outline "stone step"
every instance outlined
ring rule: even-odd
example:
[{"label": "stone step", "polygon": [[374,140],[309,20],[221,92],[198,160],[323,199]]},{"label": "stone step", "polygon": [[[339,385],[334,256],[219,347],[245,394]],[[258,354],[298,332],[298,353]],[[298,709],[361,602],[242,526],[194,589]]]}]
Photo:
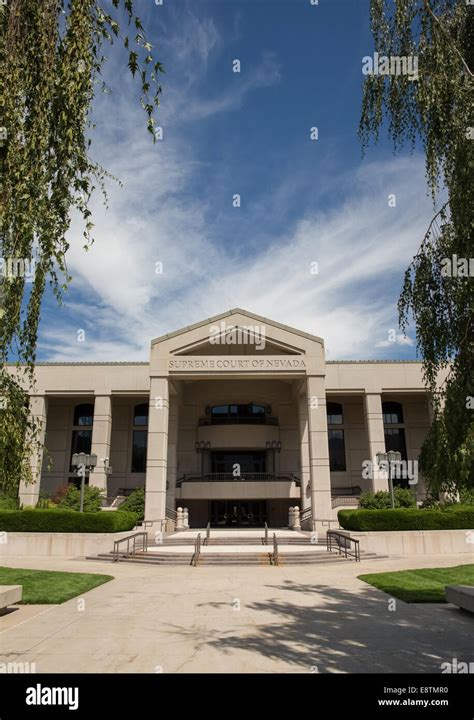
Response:
[{"label": "stone step", "polygon": [[[253,566],[270,565],[271,552],[257,552],[253,553],[206,553],[201,555],[198,561],[199,566],[211,565],[230,566]],[[336,563],[352,561],[355,559],[335,553],[306,552],[302,553],[279,553],[279,566],[286,566]],[[193,553],[158,553],[128,556],[128,558],[120,557],[120,562],[124,562],[148,565],[191,565]],[[113,562],[113,553],[103,553],[96,556],[91,556],[86,559]],[[387,557],[371,553],[361,553],[361,560],[381,559]]]},{"label": "stone step", "polygon": [[[211,538],[208,546],[217,545],[221,546],[236,545],[270,547],[272,544],[272,540],[270,537],[267,546],[263,545],[263,539],[253,538],[235,538],[229,537],[215,538]],[[318,542],[311,542],[310,538],[277,538],[279,544],[290,545],[305,545],[326,546],[326,540],[318,540]],[[183,546],[187,547],[194,546],[196,540],[191,538],[189,539],[175,540],[165,539],[162,544],[169,547],[174,546],[179,547]],[[154,544],[154,537],[148,544]],[[204,537],[202,541],[204,545]]]}]

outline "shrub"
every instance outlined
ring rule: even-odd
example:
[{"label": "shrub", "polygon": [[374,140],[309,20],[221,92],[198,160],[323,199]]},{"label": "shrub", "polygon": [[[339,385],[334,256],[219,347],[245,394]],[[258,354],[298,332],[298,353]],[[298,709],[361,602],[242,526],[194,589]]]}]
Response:
[{"label": "shrub", "polygon": [[462,504],[469,505],[474,505],[474,488],[464,488],[459,491],[461,505]]},{"label": "shrub", "polygon": [[[370,491],[361,494],[359,502],[361,508],[366,509],[391,509],[391,496],[389,491],[379,491],[375,493]],[[416,507],[416,499],[414,493],[407,488],[395,487],[394,490],[394,500],[396,508],[403,507]]]},{"label": "shrub", "polygon": [[10,492],[0,493],[0,510],[18,510],[20,506],[19,498],[16,492],[14,493]]},{"label": "shrub", "polygon": [[26,511],[0,510],[0,531],[21,532],[81,532],[85,533],[118,532],[133,529],[137,521],[137,517],[134,513],[118,511],[87,512],[81,513],[59,508],[55,509],[33,509]]},{"label": "shrub", "polygon": [[145,502],[145,488],[143,487],[135,490],[129,495],[123,503],[119,506],[121,511],[129,511],[133,512],[137,514],[139,520],[144,520]]},{"label": "shrub", "polygon": [[[84,512],[97,512],[101,510],[102,504],[102,499],[103,491],[99,488],[88,485],[87,484],[84,488],[84,501],[83,508]],[[71,484],[58,502],[58,507],[67,508],[78,511],[80,510],[80,489]]]},{"label": "shrub", "polygon": [[342,528],[355,531],[385,531],[408,530],[455,529],[474,529],[474,507],[467,505],[456,505],[445,508],[420,510],[415,508],[405,508],[377,510],[364,509],[358,510],[339,510],[338,519]]}]

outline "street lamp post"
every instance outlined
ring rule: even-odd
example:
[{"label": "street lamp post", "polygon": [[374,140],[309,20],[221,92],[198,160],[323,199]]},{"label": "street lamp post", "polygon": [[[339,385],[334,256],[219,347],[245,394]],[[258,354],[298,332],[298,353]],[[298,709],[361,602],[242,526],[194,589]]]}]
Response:
[{"label": "street lamp post", "polygon": [[77,468],[77,475],[81,478],[80,501],[80,512],[83,512],[85,483],[86,472],[90,472],[97,464],[97,457],[95,454],[75,453],[72,457],[72,463],[73,467]]},{"label": "street lamp post", "polygon": [[272,470],[274,475],[276,475],[276,471],[275,454],[281,452],[281,441],[266,441],[266,449],[272,452]]},{"label": "street lamp post", "polygon": [[400,463],[401,459],[401,453],[397,451],[389,451],[388,453],[384,453],[380,452],[376,454],[377,465],[387,464],[388,468],[388,474],[389,488],[391,499],[391,507],[395,508],[394,490],[393,481],[392,467],[396,464]]},{"label": "street lamp post", "polygon": [[196,441],[195,446],[196,453],[201,454],[201,478],[204,474],[204,454],[210,450],[211,445],[209,441],[208,442],[200,441]]}]

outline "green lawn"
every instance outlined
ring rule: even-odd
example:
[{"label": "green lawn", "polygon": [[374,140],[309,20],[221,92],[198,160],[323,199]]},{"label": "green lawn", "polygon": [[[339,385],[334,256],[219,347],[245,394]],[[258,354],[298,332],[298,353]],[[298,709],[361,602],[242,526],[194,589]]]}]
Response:
[{"label": "green lawn", "polygon": [[445,585],[463,585],[474,586],[474,564],[443,568],[431,568],[382,573],[369,574],[358,576],[359,579],[385,592],[391,596],[407,602],[433,602],[438,603],[445,602]]},{"label": "green lawn", "polygon": [[16,568],[0,567],[0,585],[23,585],[22,604],[59,604],[84,593],[113,579],[113,576],[100,574],[46,571]]}]

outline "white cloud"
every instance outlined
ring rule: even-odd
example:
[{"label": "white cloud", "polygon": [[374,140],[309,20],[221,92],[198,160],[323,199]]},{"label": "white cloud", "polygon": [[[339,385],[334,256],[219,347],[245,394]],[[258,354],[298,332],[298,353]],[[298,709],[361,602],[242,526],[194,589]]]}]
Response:
[{"label": "white cloud", "polygon": [[[188,39],[177,50],[185,65],[191,55],[199,60],[196,70],[178,91],[168,92],[159,118],[165,117],[165,141],[153,146],[145,131],[143,114],[130,102],[130,80],[125,80],[125,91],[97,101],[97,129],[93,145],[105,166],[123,181],[123,187],[109,183],[109,210],[105,210],[97,198],[93,206],[96,242],[87,254],[82,248],[82,228],[76,219],[71,230],[68,266],[74,280],[63,310],[55,309],[53,322],[42,326],[40,349],[43,358],[51,360],[147,360],[150,339],[238,306],[324,337],[330,359],[371,358],[373,347],[381,351],[390,345],[376,339],[386,335],[396,320],[397,288],[433,213],[428,199],[420,199],[420,188],[424,187],[424,166],[421,156],[361,165],[358,171],[330,177],[326,185],[331,206],[323,212],[310,210],[268,241],[268,218],[285,216],[284,209],[291,209],[295,187],[312,187],[315,179],[290,168],[283,182],[262,190],[241,213],[248,232],[250,253],[233,245],[226,218],[211,192],[193,193],[203,166],[182,123],[182,112],[197,120],[239,105],[250,90],[279,82],[278,65],[274,57],[265,56],[260,66],[244,77],[229,77],[235,86],[209,101],[200,98],[200,70],[208,64],[222,41],[215,26],[190,14],[187,21],[194,32],[180,34]],[[77,328],[86,329],[86,343],[77,342]],[[397,194],[397,207],[388,206],[388,194]],[[318,262],[319,274],[310,274],[311,262]],[[155,263],[163,263],[163,275],[155,274]],[[396,340],[397,347],[414,343]],[[324,166],[318,169],[324,179]]]}]

